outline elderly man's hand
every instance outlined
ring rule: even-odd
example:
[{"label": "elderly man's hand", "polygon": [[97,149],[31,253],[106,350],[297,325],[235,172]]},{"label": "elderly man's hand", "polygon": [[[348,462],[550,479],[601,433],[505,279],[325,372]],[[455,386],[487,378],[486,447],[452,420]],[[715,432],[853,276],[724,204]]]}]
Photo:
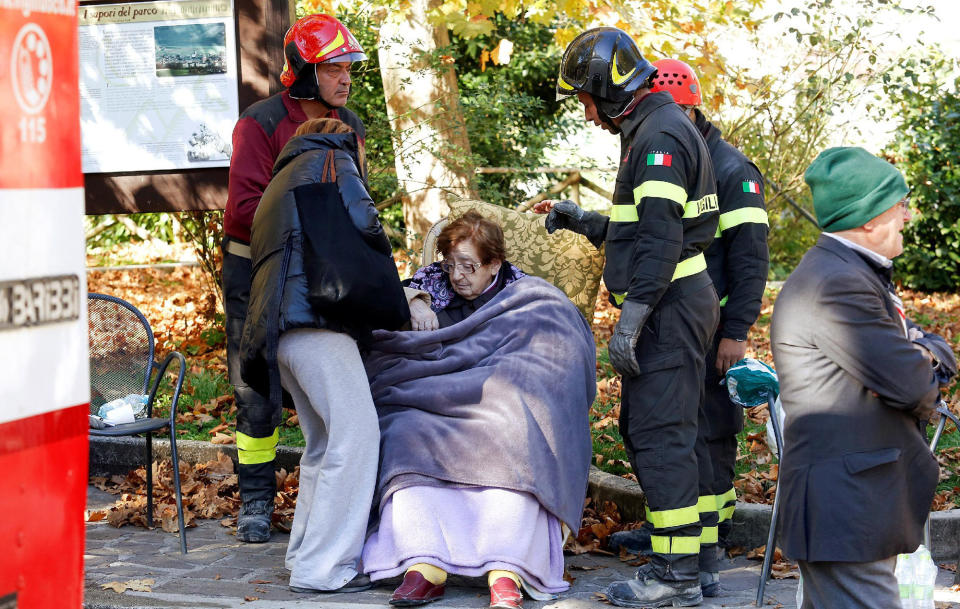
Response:
[{"label": "elderly man's hand", "polygon": [[732,365],[744,358],[746,351],[746,342],[728,338],[722,338],[718,344],[717,357],[715,365],[717,371],[719,375],[723,376]]},{"label": "elderly man's hand", "polygon": [[439,328],[439,324],[437,316],[423,299],[418,298],[413,300],[410,304],[411,320],[411,329],[417,331],[424,331],[435,330]]}]

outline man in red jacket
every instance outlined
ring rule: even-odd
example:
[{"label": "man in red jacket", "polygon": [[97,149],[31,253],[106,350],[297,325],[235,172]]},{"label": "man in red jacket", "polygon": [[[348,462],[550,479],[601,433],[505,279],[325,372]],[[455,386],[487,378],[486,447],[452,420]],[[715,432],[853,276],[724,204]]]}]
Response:
[{"label": "man in red jacket", "polygon": [[224,216],[223,269],[222,284],[225,303],[229,378],[234,387],[238,410],[236,436],[239,461],[238,477],[242,502],[236,536],[243,542],[262,543],[269,539],[275,491],[274,463],[281,412],[278,404],[274,404],[243,382],[240,375],[239,352],[242,330],[246,316],[251,282],[250,227],[260,199],[272,176],[274,163],[280,151],[300,124],[309,119],[325,117],[337,118],[354,128],[362,147],[365,139],[364,125],[356,114],[345,108],[350,92],[352,62],[367,60],[361,47],[346,27],[335,18],[324,14],[304,16],[289,29],[284,38],[285,64],[280,78],[287,90],[251,105],[241,114],[233,133],[233,153],[229,173],[228,199]]}]

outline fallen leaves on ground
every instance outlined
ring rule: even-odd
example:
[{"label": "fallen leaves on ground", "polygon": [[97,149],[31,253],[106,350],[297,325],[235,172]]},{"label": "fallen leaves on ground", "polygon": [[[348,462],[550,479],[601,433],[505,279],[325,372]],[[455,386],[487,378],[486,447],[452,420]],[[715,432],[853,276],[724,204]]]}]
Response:
[{"label": "fallen leaves on ground", "polygon": [[[799,578],[799,572],[797,564],[785,558],[780,548],[775,547],[771,565],[771,576],[776,579]],[[748,559],[761,561],[765,558],[766,546],[764,545],[753,549],[746,553],[746,558]]]},{"label": "fallen leaves on ground", "polygon": [[115,581],[101,584],[102,589],[111,589],[118,593],[122,593],[128,590],[142,592],[152,592],[152,587],[155,583],[155,579],[136,579],[122,582]]},{"label": "fallen leaves on ground", "polygon": [[623,523],[618,507],[613,502],[607,501],[603,502],[602,506],[597,506],[591,497],[586,498],[580,530],[574,535],[569,535],[563,551],[576,555],[587,553],[592,553],[613,556],[611,552],[606,549],[608,537],[615,532],[630,528],[636,528],[639,523]]},{"label": "fallen leaves on ground", "polygon": [[[217,452],[217,459],[192,466],[182,460],[180,464],[185,527],[196,526],[196,518],[219,519],[223,526],[235,528],[237,513],[241,503],[233,461],[221,452]],[[146,470],[142,466],[124,476],[116,475],[109,478],[91,477],[91,483],[101,490],[120,496],[114,506],[101,510],[91,510],[86,513],[86,522],[106,521],[112,526],[119,527],[129,524],[146,527]],[[153,463],[154,489],[154,520],[159,522],[164,531],[179,532],[175,496],[172,464],[169,459]],[[273,523],[278,529],[289,532],[294,512],[299,484],[299,466],[292,473],[281,470],[276,473],[278,492],[276,496]]]}]

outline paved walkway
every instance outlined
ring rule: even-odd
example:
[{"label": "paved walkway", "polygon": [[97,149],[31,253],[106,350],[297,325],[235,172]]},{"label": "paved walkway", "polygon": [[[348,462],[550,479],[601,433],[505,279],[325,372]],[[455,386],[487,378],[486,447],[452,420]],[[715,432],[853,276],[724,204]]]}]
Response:
[{"label": "paved walkway", "polygon": [[[198,520],[199,526],[187,530],[188,555],[180,555],[177,534],[128,526],[114,528],[104,522],[88,523],[85,562],[85,608],[92,609],[151,607],[229,608],[269,609],[308,607],[316,609],[386,609],[391,592],[400,580],[391,580],[366,592],[354,594],[307,595],[291,593],[287,588],[289,575],[282,565],[289,536],[277,532],[267,544],[245,544],[237,542],[230,529],[221,526],[218,521]],[[634,568],[614,558],[594,555],[567,556],[567,570],[576,579],[569,591],[556,600],[542,603],[526,600],[523,606],[528,609],[580,609],[605,607],[596,597],[611,581],[631,577]],[[721,576],[723,592],[720,597],[704,600],[703,607],[723,607],[730,609],[752,607],[761,563],[740,558],[724,562]],[[431,609],[488,607],[488,595],[484,580],[453,577],[450,582],[445,599],[430,605]],[[795,609],[796,579],[769,581],[765,605],[785,609]],[[116,498],[91,486],[88,492],[88,508],[99,509],[112,505]],[[139,584],[150,591],[127,590],[121,594],[101,586],[111,582]],[[947,587],[953,575],[942,571],[941,578]],[[938,603],[938,607],[955,606]]]}]

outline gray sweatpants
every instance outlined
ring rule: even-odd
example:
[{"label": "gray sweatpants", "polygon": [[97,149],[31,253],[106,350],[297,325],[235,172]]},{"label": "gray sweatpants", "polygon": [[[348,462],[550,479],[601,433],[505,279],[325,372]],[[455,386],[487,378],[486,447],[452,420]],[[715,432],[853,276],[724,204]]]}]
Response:
[{"label": "gray sweatpants", "polygon": [[898,584],[894,573],[896,560],[895,556],[890,558],[872,562],[857,563],[845,562],[817,562],[797,561],[802,575],[803,595],[803,603],[800,609],[901,609]]},{"label": "gray sweatpants", "polygon": [[336,590],[357,575],[377,475],[379,448],[379,426],[367,379],[356,343],[349,335],[320,329],[299,329],[286,332],[279,338],[278,361],[282,384],[293,398],[306,444],[301,460],[299,493],[285,563],[291,572],[290,585],[321,590]]}]

